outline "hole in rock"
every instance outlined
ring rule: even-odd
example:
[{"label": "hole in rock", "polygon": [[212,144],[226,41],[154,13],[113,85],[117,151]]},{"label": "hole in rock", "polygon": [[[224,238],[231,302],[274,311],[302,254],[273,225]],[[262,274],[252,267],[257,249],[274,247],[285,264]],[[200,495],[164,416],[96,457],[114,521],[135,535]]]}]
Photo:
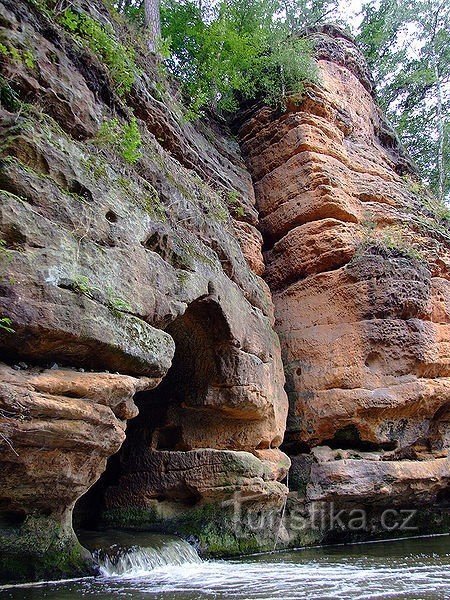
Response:
[{"label": "hole in rock", "polygon": [[[184,314],[176,318],[166,329],[175,341],[175,353],[171,367],[159,386],[151,390],[138,392],[134,399],[140,414],[128,422],[125,441],[118,453],[108,459],[105,472],[86,494],[79,499],[74,509],[74,523],[76,528],[91,529],[101,524],[102,512],[117,505],[131,507],[137,497],[136,506],[144,498],[159,503],[164,500],[186,504],[195,504],[199,499],[198,491],[189,487],[182,477],[169,477],[169,484],[166,477],[170,470],[170,457],[161,458],[160,452],[182,452],[196,448],[208,447],[202,444],[203,427],[201,418],[214,411],[214,407],[206,409],[204,405],[211,385],[215,385],[219,379],[221,361],[227,361],[226,349],[232,352],[231,334],[220,307],[207,297],[191,303]],[[163,478],[167,483],[161,485]]]},{"label": "hole in rock", "polygon": [[341,449],[358,450],[364,452],[374,452],[384,450],[394,450],[397,446],[396,442],[377,443],[361,439],[360,434],[355,425],[349,425],[338,430],[333,437],[333,438],[323,441],[320,445],[328,446],[333,449]]},{"label": "hole in rock", "polygon": [[174,450],[178,447],[182,446],[182,426],[174,426],[168,425],[162,427],[155,430],[154,440],[157,450]]},{"label": "hole in rock", "polygon": [[193,270],[192,263],[192,257],[188,255],[191,251],[188,245],[183,248],[182,244],[177,244],[176,240],[170,236],[167,232],[157,231],[149,235],[141,244],[147,249],[160,255],[162,259],[178,269]]},{"label": "hole in rock", "polygon": [[4,229],[1,237],[3,238],[4,248],[8,249],[17,250],[22,250],[26,243],[27,239],[26,237],[14,223]]},{"label": "hole in rock", "polygon": [[447,508],[450,508],[450,488],[445,488],[447,489],[440,490],[437,495],[436,498],[436,502],[439,506]]},{"label": "hole in rock", "polygon": [[365,365],[373,372],[379,372],[385,370],[385,360],[383,356],[377,352],[373,351],[368,354],[368,355],[365,361]]},{"label": "hole in rock", "polygon": [[68,186],[68,191],[81,197],[89,201],[93,201],[93,196],[91,191],[77,180],[73,180]]},{"label": "hole in rock", "polygon": [[118,216],[111,210],[109,210],[106,214],[105,216],[108,221],[112,223],[116,223],[118,219]]},{"label": "hole in rock", "polygon": [[0,527],[12,528],[16,528],[21,526],[25,522],[26,515],[25,511],[19,510],[12,510],[8,508],[4,510],[0,507]]}]

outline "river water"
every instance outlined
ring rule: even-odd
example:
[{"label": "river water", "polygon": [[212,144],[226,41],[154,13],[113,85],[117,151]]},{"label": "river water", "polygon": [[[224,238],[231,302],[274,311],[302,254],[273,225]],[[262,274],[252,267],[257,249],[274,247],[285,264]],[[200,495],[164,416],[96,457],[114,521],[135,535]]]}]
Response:
[{"label": "river water", "polygon": [[[357,599],[450,599],[450,536],[440,536],[388,542],[306,549],[225,560],[201,561],[193,550],[184,542],[171,538],[146,534],[122,534],[119,545],[100,555],[103,575],[99,577],[35,585],[0,588],[0,598],[19,600],[43,599],[70,600],[81,597],[103,600],[110,599],[213,600],[280,600],[297,599],[320,600]],[[130,548],[130,539],[136,546]],[[98,546],[106,547],[104,541]]]}]

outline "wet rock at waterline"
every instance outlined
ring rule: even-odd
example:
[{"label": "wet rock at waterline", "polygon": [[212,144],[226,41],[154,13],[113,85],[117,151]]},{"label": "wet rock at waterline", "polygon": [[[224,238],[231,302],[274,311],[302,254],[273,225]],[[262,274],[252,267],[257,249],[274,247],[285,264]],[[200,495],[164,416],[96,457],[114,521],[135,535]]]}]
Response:
[{"label": "wet rock at waterline", "polygon": [[[367,68],[350,39],[332,27],[314,33],[321,83],[308,88],[303,98],[292,98],[283,114],[264,108],[240,115],[239,139],[247,167],[235,139],[222,123],[186,123],[176,92],[160,79],[157,65],[137,48],[138,75],[129,95],[120,97],[103,64],[38,3],[2,0],[0,26],[6,43],[18,51],[2,59],[0,257],[0,317],[12,320],[9,329],[0,328],[0,531],[1,579],[19,580],[90,573],[94,562],[77,541],[73,528],[106,526],[171,531],[191,540],[203,554],[224,555],[327,540],[327,532],[313,525],[314,508],[323,502],[355,507],[370,505],[374,520],[386,505],[443,506],[448,501],[450,264],[448,231],[435,225],[412,189],[411,167],[374,103]],[[134,114],[142,137],[139,161],[126,162],[118,140]],[[78,1],[76,6],[102,23],[119,28],[102,3]],[[34,61],[15,60],[26,49]],[[293,517],[305,525],[293,531]]]},{"label": "wet rock at waterline", "polygon": [[[0,405],[0,515],[2,579],[15,580],[78,574],[86,567],[71,525],[74,505],[76,522],[111,519],[109,504],[117,509],[124,497],[142,525],[149,525],[149,499],[162,507],[173,503],[180,515],[191,510],[193,502],[214,512],[234,489],[258,490],[261,507],[281,504],[288,491],[282,483],[288,459],[278,468],[287,412],[279,341],[272,328],[273,308],[267,285],[259,276],[264,270],[251,180],[233,137],[216,125],[195,127],[184,120],[173,89],[160,92],[158,66],[138,51],[136,59],[141,72],[127,97],[121,99],[100,60],[62,28],[54,14],[39,4],[6,0],[0,4],[2,42],[34,57],[33,63],[2,56],[2,93],[0,317],[9,317],[13,331],[0,330],[0,358],[4,361]],[[142,138],[139,162],[128,164],[115,143],[105,143],[101,133],[118,117],[123,127],[135,112]],[[102,23],[114,23],[102,2],[79,2],[76,6]],[[186,471],[170,473],[158,484],[163,454],[169,456],[167,469],[181,461]],[[200,536],[209,524],[200,518],[192,527],[191,534]],[[225,553],[233,538],[215,544]],[[155,471],[146,493],[146,479],[151,466]],[[189,476],[198,484],[187,494]],[[111,467],[95,487],[111,456]],[[270,453],[260,460],[256,454],[262,449]],[[136,482],[126,484],[131,469]],[[139,411],[141,415],[132,428],[128,427]],[[55,558],[55,548],[61,548],[61,558]],[[158,512],[164,528],[165,511]],[[117,454],[127,435],[127,445]]]}]

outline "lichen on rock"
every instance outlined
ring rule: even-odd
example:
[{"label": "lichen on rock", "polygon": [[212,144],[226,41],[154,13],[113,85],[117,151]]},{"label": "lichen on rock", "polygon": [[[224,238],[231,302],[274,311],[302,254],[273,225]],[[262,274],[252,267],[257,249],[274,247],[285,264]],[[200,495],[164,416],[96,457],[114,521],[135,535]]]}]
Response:
[{"label": "lichen on rock", "polygon": [[[320,79],[300,96],[288,98],[286,110],[256,106],[237,115],[238,142],[226,125],[207,118],[194,124],[186,121],[173,84],[161,75],[159,63],[138,45],[125,56],[132,61],[132,77],[123,86],[103,54],[78,31],[79,22],[95,22],[95,35],[109,35],[115,50],[125,48],[126,25],[100,1],[76,0],[65,17],[47,2],[0,0],[0,32],[11,51],[1,61],[0,319],[7,319],[0,332],[0,579],[10,581],[92,573],[92,559],[79,545],[73,526],[145,528],[177,533],[195,542],[204,555],[226,555],[335,539],[314,530],[310,519],[317,503],[371,507],[374,516],[388,504],[442,507],[448,501],[449,393],[450,256],[448,230],[419,195],[413,168],[375,102],[368,68],[350,36],[328,25],[312,30]],[[298,536],[291,533],[282,518],[295,509],[307,525]],[[255,536],[250,520],[236,518],[247,505],[264,525]]]},{"label": "lichen on rock", "polygon": [[[293,459],[292,489],[313,504],[319,501],[358,507],[412,506],[423,511],[444,506],[448,497],[449,459],[450,359],[449,355],[450,315],[448,310],[450,257],[448,227],[430,212],[429,198],[418,183],[414,169],[375,103],[371,78],[364,59],[349,36],[333,26],[321,26],[309,31],[315,43],[320,84],[310,87],[302,98],[292,98],[282,113],[264,107],[241,116],[239,137],[253,179],[262,232],[265,239],[265,276],[274,295],[276,326],[281,341],[290,407],[284,447]],[[333,459],[326,459],[321,447],[335,453]]]}]

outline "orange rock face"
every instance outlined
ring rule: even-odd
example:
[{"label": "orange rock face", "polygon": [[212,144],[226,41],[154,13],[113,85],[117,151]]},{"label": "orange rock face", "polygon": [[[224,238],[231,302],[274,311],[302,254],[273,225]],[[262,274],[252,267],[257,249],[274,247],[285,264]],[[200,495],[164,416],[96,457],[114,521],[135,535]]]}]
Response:
[{"label": "orange rock face", "polygon": [[[313,34],[318,58],[318,82],[300,98],[293,98],[283,114],[264,108],[249,116],[240,129],[241,144],[254,182],[262,232],[265,239],[265,277],[273,293],[277,331],[281,339],[290,405],[286,446],[294,454],[317,445],[374,450],[390,462],[407,457],[422,460],[446,456],[450,442],[450,263],[448,222],[434,217],[430,198],[419,188],[407,160],[375,103],[366,65],[351,40],[337,30],[325,27]],[[447,485],[449,464],[444,461],[435,470],[443,485],[430,485],[430,493]],[[391,468],[389,478],[404,477],[405,467]],[[380,467],[372,478],[385,478]],[[311,499],[322,497],[315,486]],[[403,486],[390,487],[392,497]],[[339,472],[341,460],[332,467]],[[337,475],[322,475],[336,481]],[[351,471],[352,461],[344,469]]]},{"label": "orange rock face", "polygon": [[2,467],[0,481],[4,509],[25,514],[39,511],[60,516],[64,512],[69,521],[74,503],[98,478],[105,468],[107,458],[119,449],[125,438],[126,420],[135,417],[138,411],[133,399],[135,392],[155,387],[161,379],[141,378],[103,373],[81,373],[70,369],[50,370],[46,369],[14,370],[0,362],[0,405],[3,442],[9,446],[2,453]]},{"label": "orange rock face", "polygon": [[[0,559],[0,580],[43,578],[82,573],[84,566],[71,564],[76,546],[71,520],[96,527],[105,508],[121,512],[125,520],[135,513],[139,526],[165,527],[166,518],[185,514],[190,525],[187,536],[211,530],[207,518],[190,521],[191,513],[214,503],[220,514],[221,501],[241,490],[259,494],[261,509],[282,506],[289,489],[277,479],[284,479],[290,460],[277,450],[283,441],[288,407],[279,339],[273,329],[273,306],[267,283],[259,276],[264,270],[253,186],[237,145],[225,124],[206,122],[196,125],[186,122],[168,81],[158,90],[158,64],[136,48],[137,73],[131,91],[120,97],[112,75],[99,56],[64,28],[59,13],[22,1],[0,0],[2,41],[16,51],[2,57],[0,67],[8,98],[1,101],[0,262],[0,360],[7,365],[0,369]],[[132,165],[116,142],[102,140],[102,127],[126,127],[132,114],[136,116],[141,141],[139,161]],[[76,8],[108,28],[108,35],[119,41],[123,32],[103,2],[79,0]],[[240,552],[240,539],[225,535],[223,551]],[[53,548],[57,559],[48,558],[48,524],[54,529]],[[29,572],[15,573],[14,564],[31,564]],[[32,66],[14,56],[33,56]],[[61,530],[67,551],[61,561]],[[273,547],[269,531],[264,546]],[[235,523],[228,519],[231,534]]]}]

